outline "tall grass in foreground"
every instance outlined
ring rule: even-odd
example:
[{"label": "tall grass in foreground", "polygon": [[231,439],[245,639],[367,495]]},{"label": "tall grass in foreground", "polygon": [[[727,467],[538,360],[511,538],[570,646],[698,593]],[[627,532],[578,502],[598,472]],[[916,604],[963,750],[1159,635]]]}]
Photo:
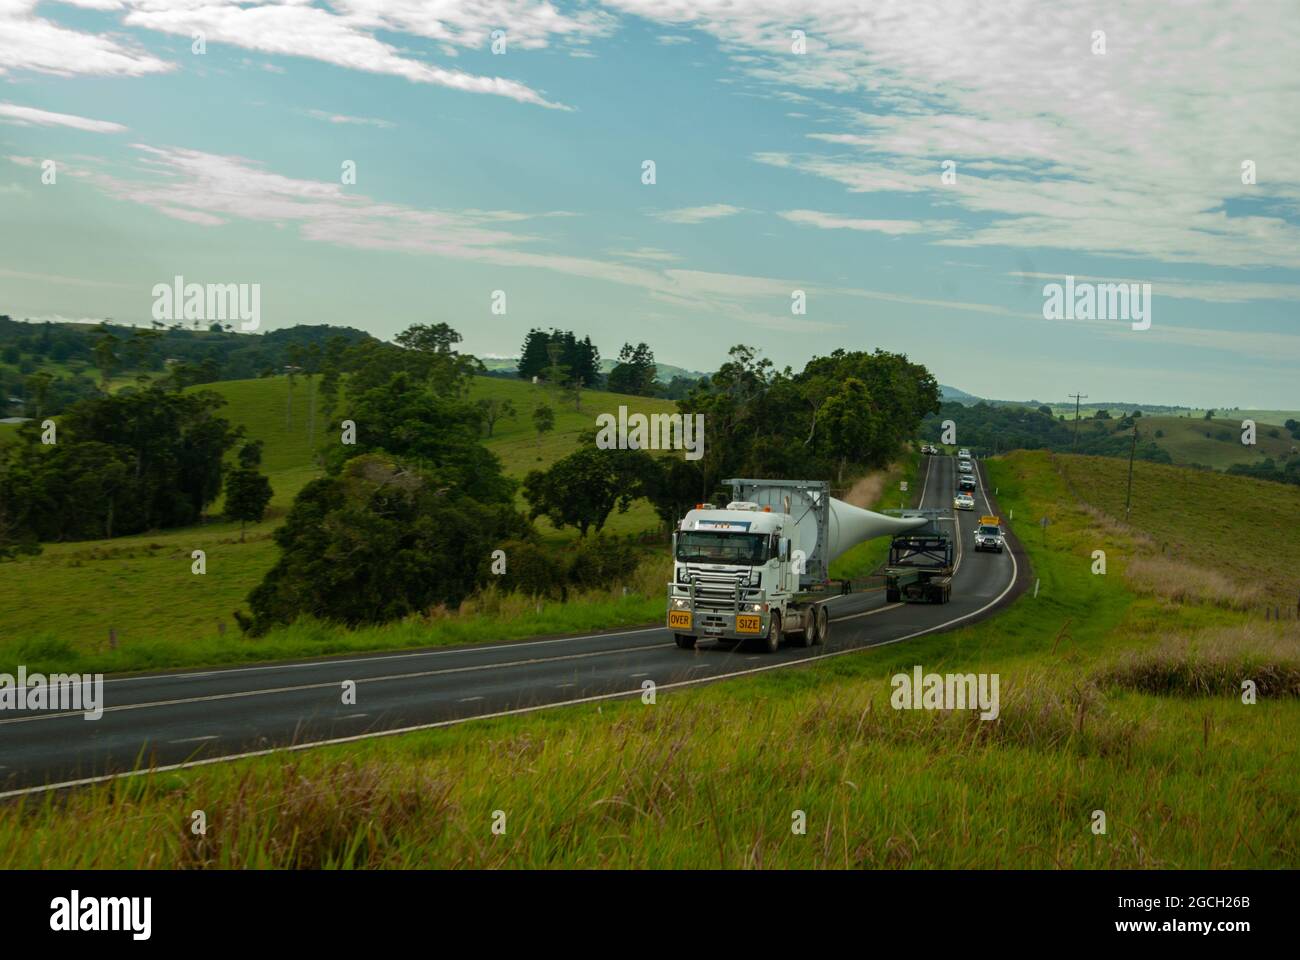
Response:
[{"label": "tall grass in foreground", "polygon": [[[892,711],[885,677],[827,684],[798,694],[754,700],[722,687],[663,697],[655,707],[628,702],[379,741],[101,785],[60,798],[39,797],[0,808],[0,866],[297,868],[416,867],[1040,867],[1296,866],[1300,861],[1295,817],[1299,775],[1261,748],[1245,755],[1234,743],[1268,741],[1295,727],[1295,710],[1264,705],[1251,715],[1217,702],[1211,748],[1201,746],[1202,708],[1177,705],[1159,721],[1125,702],[1110,703],[1097,687],[1061,688],[1040,668],[1007,679],[999,723],[983,723],[967,713]],[[1108,833],[1094,836],[1089,819],[1097,808],[1107,811]],[[189,830],[194,809],[208,816],[206,835]],[[491,832],[495,810],[505,814],[505,835]],[[792,831],[802,812],[807,832]]]}]

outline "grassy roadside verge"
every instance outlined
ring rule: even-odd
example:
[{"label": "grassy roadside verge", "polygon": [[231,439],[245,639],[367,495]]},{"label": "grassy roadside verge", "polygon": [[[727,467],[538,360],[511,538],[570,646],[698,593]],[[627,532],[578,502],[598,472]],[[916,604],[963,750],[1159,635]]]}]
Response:
[{"label": "grassy roadside verge", "polygon": [[[655,702],[606,702],[110,783],[60,797],[40,797],[0,806],[0,867],[947,867],[1295,867],[1300,864],[1300,700],[1284,692],[1247,707],[1236,696],[1144,693],[1116,672],[1134,656],[1158,664],[1168,643],[1219,641],[1236,630],[1259,638],[1256,668],[1289,669],[1300,634],[1295,625],[1248,622],[1239,611],[1131,591],[1122,572],[1140,546],[1072,501],[1046,455],[1017,454],[988,466],[1041,582],[1039,598],[1026,595],[993,620],[958,631],[721,684],[659,693]],[[917,664],[929,671],[993,672],[1001,677],[1001,717],[982,723],[968,712],[892,711],[889,677]],[[1094,549],[1107,549],[1111,562],[1104,577],[1090,572]],[[188,830],[193,809],[206,812],[209,832],[200,838]],[[1091,830],[1096,810],[1106,813],[1106,834]],[[1033,521],[1046,513],[1053,518],[1045,538]],[[491,831],[497,810],[505,815],[505,835]],[[1196,672],[1209,663],[1192,653],[1185,662]]]},{"label": "grassy roadside verge", "polygon": [[120,673],[317,657],[338,654],[506,641],[554,635],[602,631],[642,625],[663,619],[664,587],[669,577],[662,560],[648,556],[626,582],[609,588],[570,592],[568,603],[488,590],[466,601],[458,611],[440,611],[383,625],[353,629],[308,618],[255,639],[243,636],[236,627],[179,643],[169,639],[135,638],[111,650],[105,642],[92,647],[75,644],[50,632],[0,642],[0,671],[14,672],[20,662],[31,672],[63,672]]}]

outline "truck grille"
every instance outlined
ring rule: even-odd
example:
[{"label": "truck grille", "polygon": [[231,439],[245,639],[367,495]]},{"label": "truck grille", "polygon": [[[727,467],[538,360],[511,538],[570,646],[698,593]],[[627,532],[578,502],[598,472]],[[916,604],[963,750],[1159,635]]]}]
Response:
[{"label": "truck grille", "polygon": [[746,603],[748,597],[756,597],[761,594],[761,589],[743,586],[743,582],[748,576],[748,572],[736,573],[698,570],[688,567],[688,574],[694,581],[695,605],[697,610],[733,611],[736,603],[739,589],[739,600]]}]

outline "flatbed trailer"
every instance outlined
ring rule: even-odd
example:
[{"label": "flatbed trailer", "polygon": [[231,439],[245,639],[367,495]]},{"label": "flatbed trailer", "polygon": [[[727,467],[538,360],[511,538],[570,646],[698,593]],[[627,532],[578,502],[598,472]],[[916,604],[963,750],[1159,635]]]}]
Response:
[{"label": "flatbed trailer", "polygon": [[931,531],[927,532],[911,532],[895,536],[891,542],[888,562],[884,571],[886,598],[888,603],[907,602],[944,603],[950,600],[953,575],[954,544],[946,533]]}]

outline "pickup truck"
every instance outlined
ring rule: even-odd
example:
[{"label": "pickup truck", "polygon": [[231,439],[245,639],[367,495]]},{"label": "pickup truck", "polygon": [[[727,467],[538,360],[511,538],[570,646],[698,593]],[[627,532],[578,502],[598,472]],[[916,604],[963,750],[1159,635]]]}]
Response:
[{"label": "pickup truck", "polygon": [[974,547],[976,551],[994,551],[1002,554],[1005,547],[1005,536],[1000,524],[1000,518],[996,516],[986,515],[981,517],[975,532]]}]

